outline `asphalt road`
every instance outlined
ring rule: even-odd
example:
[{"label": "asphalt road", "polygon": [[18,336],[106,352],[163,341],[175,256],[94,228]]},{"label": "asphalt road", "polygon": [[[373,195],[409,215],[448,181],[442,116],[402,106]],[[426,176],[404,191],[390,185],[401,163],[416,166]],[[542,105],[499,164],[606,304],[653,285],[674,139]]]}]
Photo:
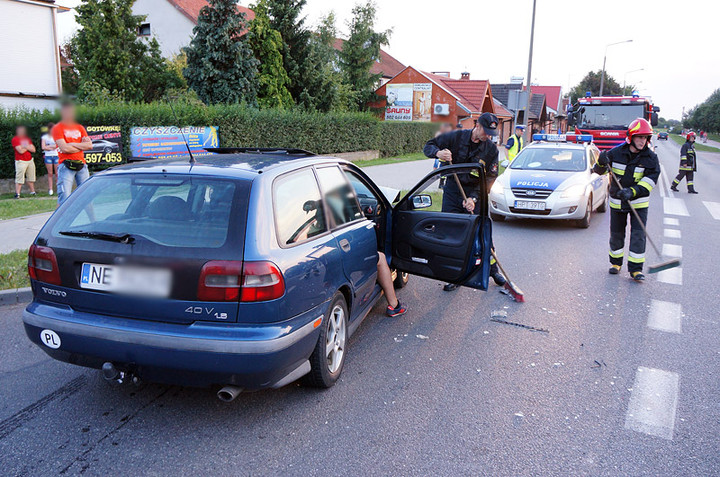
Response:
[{"label": "asphalt road", "polygon": [[[228,405],[217,400],[212,390],[155,385],[116,387],[103,382],[98,372],[53,361],[26,339],[21,323],[21,306],[0,308],[0,468],[3,475],[654,475],[720,475],[720,391],[719,300],[715,281],[720,245],[720,157],[700,152],[699,195],[669,194],[663,182],[653,193],[649,223],[650,232],[668,252],[684,254],[681,274],[651,275],[643,285],[607,273],[608,214],[597,214],[588,230],[548,221],[509,221],[495,225],[495,244],[504,266],[527,295],[527,303],[517,304],[494,288],[487,292],[464,289],[445,294],[440,283],[414,277],[399,296],[411,309],[404,318],[387,319],[378,305],[351,340],[344,374],[336,386],[324,392],[292,385],[281,390],[244,394]],[[679,148],[670,141],[657,146],[669,181],[677,170]],[[506,320],[549,330],[543,333],[489,321],[494,310],[507,311]],[[648,247],[648,261],[655,261]]]}]

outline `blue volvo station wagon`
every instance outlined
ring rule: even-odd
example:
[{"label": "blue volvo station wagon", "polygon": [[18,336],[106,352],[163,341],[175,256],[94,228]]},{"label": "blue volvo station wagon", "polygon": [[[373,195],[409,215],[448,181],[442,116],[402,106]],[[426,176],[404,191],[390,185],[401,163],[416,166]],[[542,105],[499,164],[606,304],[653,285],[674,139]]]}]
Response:
[{"label": "blue volvo station wagon", "polygon": [[[395,286],[404,286],[409,273],[486,290],[488,285],[491,225],[488,213],[483,169],[470,165],[449,166],[431,173],[393,206],[395,191],[389,196],[353,163],[291,149],[224,148],[191,164],[186,158],[132,163],[94,175],[64,202],[40,231],[29,252],[28,263],[34,298],[22,315],[27,336],[51,357],[68,363],[101,369],[106,379],[121,382],[129,379],[197,386],[223,385],[218,397],[231,401],[240,391],[282,387],[298,379],[319,387],[331,387],[341,375],[349,338],[383,293],[376,281],[378,250],[383,251],[396,275]],[[441,182],[452,174],[472,174],[481,179],[477,215],[440,213]]]}]

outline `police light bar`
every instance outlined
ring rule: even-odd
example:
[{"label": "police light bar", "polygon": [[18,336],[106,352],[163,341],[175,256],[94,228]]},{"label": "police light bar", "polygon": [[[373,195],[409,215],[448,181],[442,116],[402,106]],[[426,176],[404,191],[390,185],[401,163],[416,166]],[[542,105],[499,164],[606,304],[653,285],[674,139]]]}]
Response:
[{"label": "police light bar", "polygon": [[574,142],[579,143],[592,142],[593,136],[591,135],[565,134],[534,134],[532,137],[533,141],[560,142]]}]

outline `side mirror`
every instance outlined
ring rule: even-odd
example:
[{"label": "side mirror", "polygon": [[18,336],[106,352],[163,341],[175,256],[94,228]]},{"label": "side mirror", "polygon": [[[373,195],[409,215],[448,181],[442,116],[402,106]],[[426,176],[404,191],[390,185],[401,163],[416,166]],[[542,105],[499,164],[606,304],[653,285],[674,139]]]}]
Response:
[{"label": "side mirror", "polygon": [[658,118],[658,114],[655,112],[654,111],[651,115],[651,125],[653,126],[657,126],[659,121]]},{"label": "side mirror", "polygon": [[420,194],[412,197],[412,202],[414,209],[420,209],[427,208],[432,206],[432,199],[430,195],[426,194]]},{"label": "side mirror", "polygon": [[510,161],[508,159],[504,159],[500,164],[501,167],[506,168],[510,165]]},{"label": "side mirror", "polygon": [[575,126],[575,113],[571,111],[570,110],[567,114],[567,122],[568,126]]}]

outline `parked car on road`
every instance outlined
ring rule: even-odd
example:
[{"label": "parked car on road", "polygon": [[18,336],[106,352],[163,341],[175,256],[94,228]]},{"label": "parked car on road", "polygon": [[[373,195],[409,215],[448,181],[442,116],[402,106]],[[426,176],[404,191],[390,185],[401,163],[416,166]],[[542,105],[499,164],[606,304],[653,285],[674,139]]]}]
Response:
[{"label": "parked car on road", "polygon": [[492,219],[501,221],[508,217],[574,220],[578,227],[587,228],[590,224],[592,211],[606,212],[608,196],[608,177],[593,173],[592,168],[599,154],[599,149],[592,144],[592,135],[569,135],[535,134],[532,142],[525,147],[495,182],[490,192],[490,211]]},{"label": "parked car on road", "polygon": [[186,159],[156,160],[123,166],[94,175],[64,202],[39,233],[29,252],[29,269],[34,296],[23,315],[27,336],[53,358],[69,363],[102,369],[107,380],[136,379],[190,385],[228,385],[218,396],[229,401],[242,389],[277,388],[303,377],[308,384],[330,388],[343,370],[348,340],[383,293],[376,282],[378,250],[383,250],[397,272],[396,286],[404,286],[410,273],[486,290],[488,284],[490,231],[485,190],[480,195],[481,215],[436,212],[437,183],[449,174],[484,174],[478,166],[456,164],[431,173],[393,207],[394,192],[387,195],[361,169],[345,161],[294,150],[234,149],[213,149],[217,154],[200,158],[192,165]]}]

